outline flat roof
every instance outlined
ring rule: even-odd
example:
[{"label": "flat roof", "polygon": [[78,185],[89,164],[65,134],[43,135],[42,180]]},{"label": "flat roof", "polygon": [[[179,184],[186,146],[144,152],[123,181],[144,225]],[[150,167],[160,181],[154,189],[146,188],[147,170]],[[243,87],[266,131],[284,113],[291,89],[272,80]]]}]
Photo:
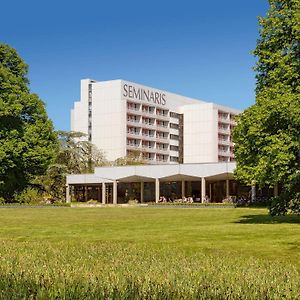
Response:
[{"label": "flat roof", "polygon": [[201,178],[205,178],[209,180],[219,180],[232,179],[234,170],[236,166],[236,162],[220,162],[218,163],[202,163],[180,164],[149,165],[119,166],[96,167],[94,174],[75,174],[67,176],[67,184],[84,184],[109,183],[114,181],[127,182],[141,182],[154,181],[158,179],[162,181],[191,180],[200,180]]}]

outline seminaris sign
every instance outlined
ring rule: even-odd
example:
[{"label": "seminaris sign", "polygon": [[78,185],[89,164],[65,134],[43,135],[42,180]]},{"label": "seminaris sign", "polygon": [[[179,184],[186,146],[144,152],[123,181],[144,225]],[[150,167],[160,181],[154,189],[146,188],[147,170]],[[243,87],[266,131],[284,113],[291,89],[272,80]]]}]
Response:
[{"label": "seminaris sign", "polygon": [[123,96],[129,98],[142,101],[146,101],[151,102],[155,104],[164,105],[166,104],[166,97],[165,93],[163,93],[142,88],[138,88],[132,85],[124,84],[123,87]]}]

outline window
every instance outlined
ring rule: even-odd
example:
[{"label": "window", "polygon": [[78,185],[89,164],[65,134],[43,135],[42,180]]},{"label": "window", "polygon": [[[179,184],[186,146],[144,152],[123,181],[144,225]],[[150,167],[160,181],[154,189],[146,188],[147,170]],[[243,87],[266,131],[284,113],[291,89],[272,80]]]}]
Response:
[{"label": "window", "polygon": [[170,145],[170,150],[173,151],[179,151],[179,147],[174,145]]},{"label": "window", "polygon": [[170,139],[175,140],[179,140],[179,135],[170,134]]},{"label": "window", "polygon": [[170,112],[170,117],[179,119],[179,114],[174,112]]},{"label": "window", "polygon": [[170,128],[175,129],[179,129],[179,125],[174,123],[170,123]]}]

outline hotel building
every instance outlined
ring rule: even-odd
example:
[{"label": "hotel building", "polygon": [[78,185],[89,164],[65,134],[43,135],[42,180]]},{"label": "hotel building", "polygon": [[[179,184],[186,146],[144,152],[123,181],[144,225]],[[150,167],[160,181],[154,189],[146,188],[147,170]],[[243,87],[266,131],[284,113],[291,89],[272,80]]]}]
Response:
[{"label": "hotel building", "polygon": [[234,145],[232,141],[232,130],[236,125],[235,116],[241,112],[235,109],[183,96],[134,83],[122,80],[100,81],[86,79],[81,81],[81,96],[80,101],[76,102],[71,113],[71,130],[86,133],[88,140],[104,151],[108,160],[112,161],[135,152],[141,154],[148,165],[115,167],[106,167],[96,168],[94,174],[76,174],[67,176],[67,201],[87,201],[92,199],[105,204],[122,204],[134,199],[141,203],[154,202],[159,202],[162,197],[171,201],[181,198],[190,197],[196,202],[220,202],[230,196],[236,197],[249,195],[249,187],[240,186],[234,179],[233,174],[235,168],[234,153]]},{"label": "hotel building", "polygon": [[241,112],[235,109],[187,97],[122,80],[100,81],[85,79],[81,81],[81,94],[80,101],[76,102],[71,112],[71,130],[86,133],[88,140],[104,151],[108,160],[112,160],[129,155],[133,152],[139,151],[147,163],[154,164],[197,163],[206,163],[229,162],[234,161],[234,145],[232,141],[232,130],[236,124],[235,116]]}]

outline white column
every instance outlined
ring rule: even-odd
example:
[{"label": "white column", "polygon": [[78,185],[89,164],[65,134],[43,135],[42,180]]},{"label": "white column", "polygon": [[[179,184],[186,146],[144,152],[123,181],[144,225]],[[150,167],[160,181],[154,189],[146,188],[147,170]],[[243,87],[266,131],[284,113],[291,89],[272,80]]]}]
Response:
[{"label": "white column", "polygon": [[70,203],[71,202],[70,195],[70,187],[67,183],[66,188],[66,203]]},{"label": "white column", "polygon": [[99,184],[98,189],[97,201],[100,202],[101,197],[100,186]]},{"label": "white column", "polygon": [[86,186],[84,187],[85,195],[85,200],[87,203],[88,199],[88,187]]},{"label": "white column", "polygon": [[256,189],[255,185],[252,185],[251,188],[251,202],[255,202],[256,198]]},{"label": "white column", "polygon": [[158,178],[156,178],[155,181],[155,202],[157,203],[159,202],[160,192],[160,183]]},{"label": "white column", "polygon": [[106,187],[104,181],[102,184],[102,204],[105,204],[106,202]]},{"label": "white column", "polygon": [[182,198],[186,197],[185,196],[185,181],[180,182],[183,184],[181,184]]},{"label": "white column", "polygon": [[278,195],[278,184],[275,184],[274,189],[274,197],[277,197]]},{"label": "white column", "polygon": [[113,204],[117,204],[117,182],[116,179],[113,183]]},{"label": "white column", "polygon": [[143,203],[144,201],[144,182],[141,182],[140,197],[140,202]]},{"label": "white column", "polygon": [[229,180],[227,178],[226,183],[226,198],[229,198],[230,194],[229,188],[230,188],[229,184]]},{"label": "white column", "polygon": [[203,204],[206,200],[206,184],[205,179],[203,176],[201,179],[201,201]]}]

